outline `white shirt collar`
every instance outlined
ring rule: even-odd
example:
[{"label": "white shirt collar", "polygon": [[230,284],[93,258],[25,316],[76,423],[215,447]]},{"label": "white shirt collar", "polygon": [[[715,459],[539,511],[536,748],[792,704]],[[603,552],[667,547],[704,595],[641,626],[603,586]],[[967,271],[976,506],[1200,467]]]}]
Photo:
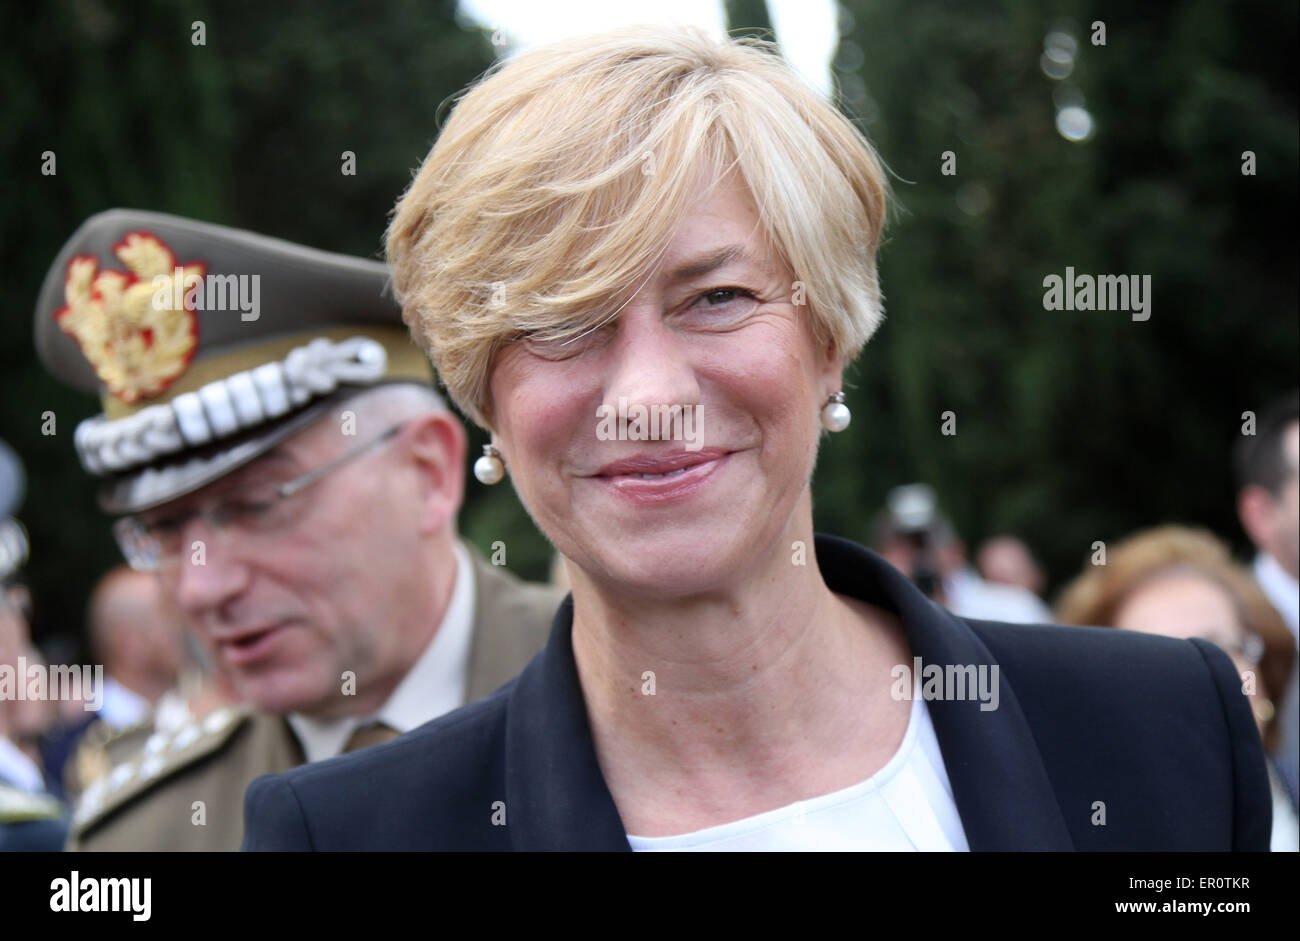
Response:
[{"label": "white shirt collar", "polygon": [[103,684],[103,697],[98,717],[109,725],[118,728],[126,728],[142,722],[149,717],[152,707],[149,700],[125,686],[111,677],[107,677]]},{"label": "white shirt collar", "polygon": [[1300,581],[1290,575],[1270,553],[1260,553],[1255,558],[1253,568],[1256,580],[1270,601],[1282,616],[1293,635],[1300,633]]},{"label": "white shirt collar", "polygon": [[475,602],[475,583],[472,560],[459,542],[453,544],[456,567],[454,587],[442,621],[429,644],[381,708],[371,716],[321,720],[298,714],[289,714],[287,719],[301,744],[308,763],[339,755],[349,737],[358,726],[377,721],[405,733],[462,705],[467,691]]}]

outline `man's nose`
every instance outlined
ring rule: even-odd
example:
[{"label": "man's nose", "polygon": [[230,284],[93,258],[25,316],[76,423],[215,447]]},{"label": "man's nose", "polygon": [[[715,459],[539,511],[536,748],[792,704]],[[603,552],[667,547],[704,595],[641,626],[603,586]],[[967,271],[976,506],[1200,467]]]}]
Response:
[{"label": "man's nose", "polygon": [[249,576],[248,565],[239,558],[227,539],[223,539],[204,519],[196,518],[187,522],[183,529],[179,555],[168,575],[176,602],[186,615],[198,621],[204,615],[218,610],[247,587]]},{"label": "man's nose", "polygon": [[658,311],[646,305],[634,310],[629,306],[622,315],[613,345],[611,370],[604,387],[604,403],[618,410],[621,399],[629,406],[697,406],[700,400],[700,390],[687,337],[681,336],[667,325]]}]

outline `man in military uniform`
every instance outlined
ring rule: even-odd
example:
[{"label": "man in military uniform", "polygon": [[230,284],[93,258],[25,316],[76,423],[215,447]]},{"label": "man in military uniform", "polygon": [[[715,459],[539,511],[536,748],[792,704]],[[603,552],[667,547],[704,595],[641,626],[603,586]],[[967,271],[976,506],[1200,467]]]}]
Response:
[{"label": "man in military uniform", "polygon": [[152,213],[116,209],[90,218],[65,245],[45,280],[36,311],[38,351],[51,371],[70,384],[100,393],[104,413],[77,426],[74,444],[85,470],[102,480],[100,500],[131,566],[158,571],[162,586],[246,706],[218,710],[173,733],[154,733],[137,755],[88,788],[79,805],[69,846],[78,849],[237,849],[242,839],[242,795],[252,778],[381,742],[486,694],[518,673],[542,643],[560,597],[553,589],[522,584],[457,540],[455,523],[464,487],[466,432],[431,387],[431,367],[407,336],[379,263],[331,254],[243,231]]}]

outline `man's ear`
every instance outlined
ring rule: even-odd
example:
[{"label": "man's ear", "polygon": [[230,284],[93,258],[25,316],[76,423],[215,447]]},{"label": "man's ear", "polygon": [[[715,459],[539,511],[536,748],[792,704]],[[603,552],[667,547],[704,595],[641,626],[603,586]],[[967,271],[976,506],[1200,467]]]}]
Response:
[{"label": "man's ear", "polygon": [[432,534],[454,524],[463,498],[467,437],[463,427],[450,411],[431,412],[409,420],[402,432],[410,458],[414,462],[419,482],[419,524],[421,532]]},{"label": "man's ear", "polygon": [[1263,551],[1270,551],[1275,534],[1275,522],[1276,508],[1274,496],[1264,488],[1257,485],[1248,485],[1239,492],[1237,502],[1238,517],[1244,531],[1254,546]]}]

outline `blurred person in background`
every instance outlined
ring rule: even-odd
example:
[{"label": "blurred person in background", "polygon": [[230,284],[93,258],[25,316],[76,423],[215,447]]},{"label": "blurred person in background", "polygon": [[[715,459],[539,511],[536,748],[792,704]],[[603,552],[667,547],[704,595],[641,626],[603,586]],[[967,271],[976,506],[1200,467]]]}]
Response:
[{"label": "blurred person in background", "polygon": [[[68,830],[68,822],[64,807],[52,789],[40,761],[39,740],[51,715],[48,702],[18,701],[0,697],[0,851],[57,851],[62,849]],[[22,592],[0,577],[0,665],[16,669],[21,659],[30,665],[37,654],[27,638],[27,618],[23,609]]]},{"label": "blurred person in background", "polygon": [[984,579],[968,564],[965,546],[948,519],[940,511],[934,490],[926,484],[912,484],[894,488],[888,495],[887,508],[878,515],[872,528],[872,548],[899,570],[910,577],[924,593],[959,616],[1016,623],[1048,623],[1051,619],[1050,610],[1036,594],[1022,586],[996,583]]},{"label": "blurred person in background", "polygon": [[[99,498],[129,565],[155,577],[242,704],[150,733],[136,753],[90,784],[78,803],[70,849],[234,850],[242,838],[242,794],[253,777],[384,743],[497,687],[518,672],[541,643],[561,594],[520,582],[461,542],[455,529],[464,486],[465,430],[432,387],[432,367],[401,325],[399,308],[384,292],[389,272],[381,263],[329,253],[245,231],[157,213],[121,209],[93,215],[66,242],[47,273],[35,310],[37,351],[56,378],[100,397],[104,412],[78,425],[70,448],[100,485]],[[156,678],[138,677],[142,695],[156,693]]]},{"label": "blurred person in background", "polygon": [[86,615],[92,662],[103,668],[104,681],[98,708],[87,713],[80,702],[62,703],[59,725],[43,746],[46,765],[52,777],[63,787],[70,800],[86,788],[90,763],[80,759],[81,771],[69,780],[66,763],[88,741],[99,745],[147,722],[162,695],[177,684],[182,655],[181,629],[175,613],[166,609],[157,576],[121,565],[104,574],[92,592]]},{"label": "blurred person in background", "polygon": [[1046,579],[1042,568],[1024,541],[1012,535],[1003,534],[989,538],[983,542],[976,555],[976,569],[986,582],[1014,586],[1030,592],[1041,599],[1046,587]]},{"label": "blurred person in background", "polygon": [[[26,588],[12,579],[17,573],[12,571],[0,580],[0,667],[3,671],[0,687],[0,736],[5,740],[0,749],[0,777],[30,790],[53,793],[40,748],[42,740],[55,723],[55,707],[52,701],[28,696],[29,676],[45,666],[41,653],[32,643],[29,632],[29,603]],[[0,520],[0,540],[6,540],[5,527],[13,520]]]},{"label": "blurred person in background", "polygon": [[[1252,563],[1253,576],[1287,625],[1294,643],[1300,644],[1300,505],[1300,392],[1293,392],[1266,408],[1258,417],[1254,435],[1242,435],[1233,454],[1238,487],[1237,512],[1242,527],[1257,553]],[[1279,738],[1277,764],[1293,808],[1300,807],[1300,666],[1293,668],[1285,694],[1278,701]]]},{"label": "blurred person in background", "polygon": [[[1105,565],[1091,565],[1064,590],[1056,610],[1061,623],[1110,627],[1181,638],[1200,637],[1227,651],[1243,677],[1243,690],[1249,694],[1266,752],[1276,757],[1280,733],[1275,705],[1283,694],[1296,657],[1292,639],[1283,622],[1245,568],[1233,562],[1227,546],[1207,531],[1179,526],[1164,526],[1131,535],[1110,552]],[[1270,844],[1273,851],[1296,851],[1300,833],[1297,816],[1272,759],[1269,764],[1273,806],[1273,826]]]},{"label": "blurred person in background", "polygon": [[[63,805],[50,790],[37,745],[48,721],[53,719],[51,703],[16,698],[16,690],[7,685],[0,697],[0,850],[56,851],[62,848],[68,827]],[[21,465],[12,450],[0,440],[0,667],[10,671],[14,684],[27,681],[19,671],[20,665],[34,663],[38,655],[31,643],[28,626],[28,594],[17,580],[28,554],[28,541],[22,525],[10,515],[22,500],[24,481]]]},{"label": "blurred person in background", "polygon": [[98,717],[112,727],[120,729],[145,721],[165,692],[176,685],[183,660],[182,625],[176,611],[169,603],[154,573],[136,571],[120,565],[104,575],[91,595],[88,614],[91,648],[96,663],[103,664],[105,672],[104,701]]},{"label": "blurred person in background", "polygon": [[208,670],[195,657],[195,641],[185,629],[180,613],[164,591],[156,574],[119,566],[102,576],[91,595],[87,618],[93,661],[103,666],[105,678],[101,708],[91,714],[90,722],[77,722],[76,712],[67,715],[63,733],[45,752],[48,768],[58,777],[70,802],[128,758],[156,731],[172,732],[218,706],[234,703],[233,693],[223,693],[212,707],[190,708],[204,691],[213,689]]}]

